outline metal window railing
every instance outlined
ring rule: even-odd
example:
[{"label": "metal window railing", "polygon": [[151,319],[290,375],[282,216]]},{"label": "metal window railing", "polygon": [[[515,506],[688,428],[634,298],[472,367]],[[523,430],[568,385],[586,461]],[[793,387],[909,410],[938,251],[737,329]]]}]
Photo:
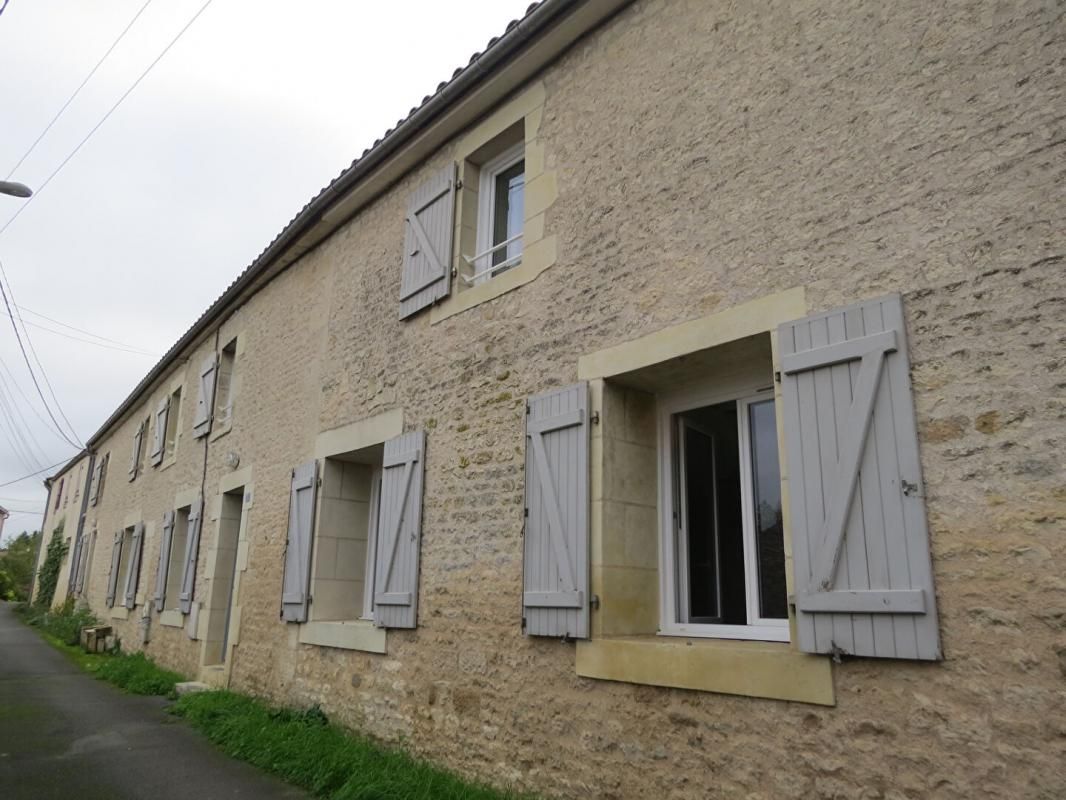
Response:
[{"label": "metal window railing", "polygon": [[[514,265],[520,262],[522,253],[518,254],[496,264],[492,264],[488,267],[469,276],[462,274],[462,278],[469,286],[475,283],[481,278]],[[478,261],[499,251],[522,239],[524,233],[520,232],[514,236],[473,256],[462,255],[468,265],[476,269]]]}]

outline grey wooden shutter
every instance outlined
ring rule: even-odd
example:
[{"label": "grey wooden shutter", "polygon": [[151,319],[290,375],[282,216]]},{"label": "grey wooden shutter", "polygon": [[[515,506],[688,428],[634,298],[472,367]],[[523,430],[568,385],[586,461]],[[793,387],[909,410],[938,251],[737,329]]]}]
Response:
[{"label": "grey wooden shutter", "polygon": [[132,609],[136,603],[136,597],[139,581],[144,534],[144,523],[137,523],[132,534],[131,548],[127,571],[124,602],[125,607]]},{"label": "grey wooden shutter", "polygon": [[317,481],[317,461],[313,460],[299,466],[292,471],[288,528],[284,564],[281,616],[286,622],[305,622],[308,615],[313,530]]},{"label": "grey wooden shutter", "polygon": [[799,649],[807,652],[918,659],[941,658],[919,455],[901,298],[894,295],[784,324],[779,329],[784,420],[787,455]]},{"label": "grey wooden shutter", "polygon": [[130,467],[129,468],[129,481],[135,480],[138,470],[141,451],[146,430],[147,420],[142,420],[134,435],[133,442],[133,449]]},{"label": "grey wooden shutter", "polygon": [[378,540],[375,569],[374,622],[378,627],[399,628],[415,628],[417,619],[420,544],[425,452],[425,431],[414,431],[389,440],[384,446],[379,507]]},{"label": "grey wooden shutter", "polygon": [[209,433],[211,429],[218,359],[216,354],[212,353],[202,363],[199,374],[199,393],[193,427],[193,438],[199,438]]},{"label": "grey wooden shutter", "polygon": [[95,531],[85,538],[83,544],[79,559],[77,579],[75,585],[75,592],[80,595],[83,591],[89,559],[89,555],[95,544],[96,533]]},{"label": "grey wooden shutter", "polygon": [[406,215],[400,300],[400,318],[403,319],[449,295],[450,288],[455,196],[455,163],[449,165],[419,188],[409,199]]},{"label": "grey wooden shutter", "polygon": [[168,396],[161,400],[155,413],[155,428],[152,449],[150,453],[151,465],[157,465],[161,463],[164,457],[166,446],[166,431],[168,420],[170,401],[170,397]]},{"label": "grey wooden shutter", "polygon": [[110,608],[114,606],[119,575],[118,575],[120,563],[123,534],[120,530],[114,538],[110,570],[108,580],[106,599],[106,605]]},{"label": "grey wooden shutter", "polygon": [[67,588],[68,594],[72,594],[77,581],[78,571],[81,558],[81,552],[83,545],[83,535],[77,534],[75,540],[74,545],[71,551],[69,561],[70,566],[68,574],[68,583]]},{"label": "grey wooden shutter", "polygon": [[526,411],[525,520],[523,559],[523,609],[526,634],[580,638],[589,636],[589,456],[588,386],[584,382],[529,398]]},{"label": "grey wooden shutter", "polygon": [[201,494],[190,509],[187,526],[186,541],[181,588],[179,596],[179,606],[182,614],[189,614],[191,609],[194,596],[199,543],[202,524],[203,499]]},{"label": "grey wooden shutter", "polygon": [[157,580],[155,594],[155,607],[158,612],[163,610],[166,597],[166,588],[171,556],[171,547],[175,522],[175,511],[167,511],[164,515],[159,557],[157,571]]},{"label": "grey wooden shutter", "polygon": [[95,506],[97,502],[100,483],[100,478],[103,466],[102,458],[93,468],[91,475],[89,502],[91,506]]}]

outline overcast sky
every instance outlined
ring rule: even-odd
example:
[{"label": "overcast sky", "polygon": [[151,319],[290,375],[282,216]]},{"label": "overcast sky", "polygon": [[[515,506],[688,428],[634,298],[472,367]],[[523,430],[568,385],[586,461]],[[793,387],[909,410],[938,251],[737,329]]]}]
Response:
[{"label": "overcast sky", "polygon": [[[513,20],[523,14],[530,0],[395,0],[389,3],[329,0],[215,0],[70,162],[0,236],[0,256],[35,348],[73,429],[84,442],[173,343],[314,194]],[[10,0],[0,19],[0,179],[7,175],[146,0]],[[202,6],[205,0],[153,0],[62,117],[11,178],[38,188]],[[15,511],[4,527],[4,539],[39,527],[45,499],[42,477],[2,485],[76,452],[37,416],[48,418],[36,396],[8,318],[0,315],[0,407],[5,399],[27,445],[12,444],[11,422],[0,408],[0,505]],[[0,196],[0,228],[27,202]],[[150,354],[106,348],[66,338],[44,328],[72,336]],[[62,327],[40,315],[95,335]]]}]

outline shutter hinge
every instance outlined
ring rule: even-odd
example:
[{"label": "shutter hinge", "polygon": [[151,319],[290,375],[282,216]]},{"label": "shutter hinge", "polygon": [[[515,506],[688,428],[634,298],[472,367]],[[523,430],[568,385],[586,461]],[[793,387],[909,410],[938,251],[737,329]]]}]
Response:
[{"label": "shutter hinge", "polygon": [[521,619],[521,627],[524,631],[525,630],[527,626],[527,619],[524,615]]},{"label": "shutter hinge", "polygon": [[595,610],[599,610],[600,606],[600,598],[598,594],[593,594],[590,598],[589,604],[591,609]]},{"label": "shutter hinge", "polygon": [[598,425],[600,422],[600,413],[598,410],[592,412],[590,416],[590,422],[595,425]]},{"label": "shutter hinge", "polygon": [[529,509],[530,508],[526,507],[524,509],[524,518],[528,518],[529,516]]},{"label": "shutter hinge", "polygon": [[527,403],[526,407],[525,412],[528,417],[531,413],[531,408]]},{"label": "shutter hinge", "polygon": [[776,383],[780,384],[782,380],[781,373],[780,371],[775,371],[774,374],[774,379]]},{"label": "shutter hinge", "polygon": [[916,495],[918,491],[918,487],[917,483],[914,483],[901,479],[901,485],[903,493],[906,496]]},{"label": "shutter hinge", "polygon": [[458,276],[458,272],[457,268],[453,266],[450,271],[450,275],[452,278],[456,278]]},{"label": "shutter hinge", "polygon": [[455,190],[459,190],[463,188],[463,183],[462,179],[458,179],[455,183]]}]

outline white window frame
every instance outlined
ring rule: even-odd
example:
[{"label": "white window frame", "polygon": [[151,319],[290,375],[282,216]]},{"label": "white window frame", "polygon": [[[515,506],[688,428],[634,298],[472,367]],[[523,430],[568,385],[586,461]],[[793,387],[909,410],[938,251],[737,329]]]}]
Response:
[{"label": "white window frame", "polygon": [[383,473],[383,467],[379,465],[374,467],[371,479],[370,492],[371,492],[368,527],[368,537],[366,561],[364,576],[364,591],[363,612],[360,619],[373,621],[374,615],[374,588],[376,573],[376,564],[379,522],[381,485]]},{"label": "white window frame", "polygon": [[[788,642],[790,638],[789,619],[760,619],[756,544],[749,418],[748,408],[754,403],[775,399],[771,387],[749,386],[727,391],[709,391],[705,388],[683,390],[658,397],[659,519],[660,587],[660,635]],[[682,561],[674,516],[677,493],[674,467],[676,415],[691,410],[730,401],[737,403],[741,473],[740,490],[741,494],[747,616],[751,623],[744,625],[693,623],[679,622],[679,590],[687,576],[678,569]],[[679,503],[676,512],[683,513]]]},{"label": "white window frame", "polygon": [[[469,259],[473,266],[475,275],[472,282],[476,284],[490,279],[497,274],[521,263],[522,255],[522,237],[525,228],[514,237],[497,245],[492,244],[495,216],[495,184],[498,175],[525,159],[525,142],[520,142],[484,164],[480,168],[476,246],[477,255]],[[494,250],[517,242],[518,253],[495,266],[491,266],[491,256]],[[482,259],[489,259],[487,265]]]}]

